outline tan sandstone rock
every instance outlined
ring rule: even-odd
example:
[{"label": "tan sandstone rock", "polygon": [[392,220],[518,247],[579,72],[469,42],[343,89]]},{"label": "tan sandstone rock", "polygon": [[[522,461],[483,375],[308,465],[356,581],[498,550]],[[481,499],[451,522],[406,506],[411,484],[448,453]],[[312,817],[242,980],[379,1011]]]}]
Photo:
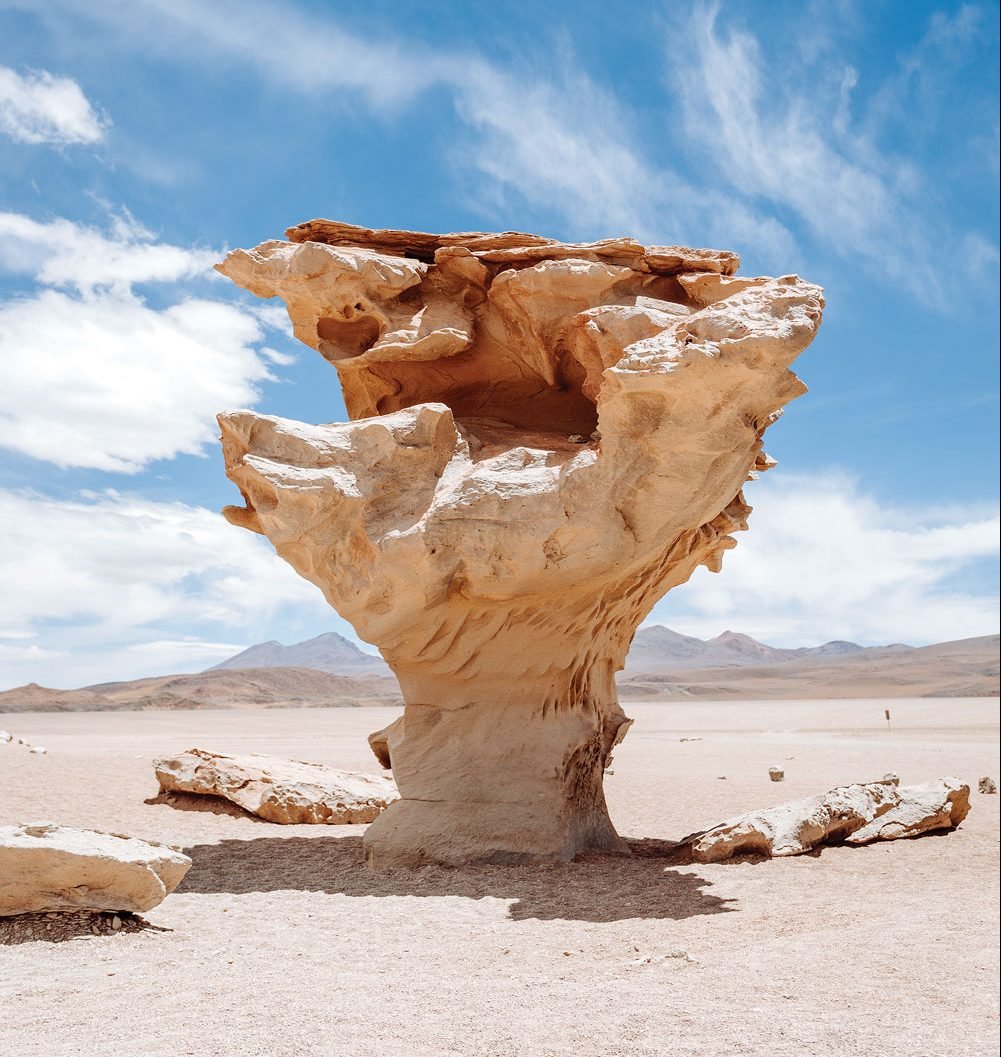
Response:
[{"label": "tan sandstone rock", "polygon": [[154,768],[162,791],[191,793],[223,798],[268,821],[283,824],[351,824],[372,822],[397,795],[395,783],[386,778],[331,768],[321,765],[258,754],[234,755],[207,752],[196,748],[175,756],[155,761]]},{"label": "tan sandstone rock", "polygon": [[144,912],[158,905],[180,883],[191,865],[191,859],[171,847],[123,835],[39,823],[20,826],[0,827],[0,915],[78,910]]},{"label": "tan sandstone rock", "polygon": [[233,524],[265,534],[279,553],[382,653],[401,681],[405,716],[372,739],[381,762],[390,762],[402,796],[365,834],[366,855],[374,862],[566,859],[583,849],[625,850],[605,811],[601,776],[609,754],[628,727],[613,684],[638,624],[661,596],[703,564],[716,572],[750,513],[741,486],[774,463],[762,450],[762,435],[786,403],[806,390],[788,367],[815,335],[823,307],[821,290],[795,277],[738,279],[736,255],[723,251],[643,246],[626,237],[576,245],[519,233],[442,235],[365,229],[330,221],[313,221],[289,230],[288,239],[232,252],[218,269],[256,295],[284,299],[296,335],[336,367],[351,423],[309,425],[243,410],[220,415],[226,472],[243,494],[244,505],[223,511]]},{"label": "tan sandstone rock", "polygon": [[900,787],[888,780],[837,787],[826,793],[743,815],[688,838],[695,862],[715,862],[746,854],[761,854],[776,857],[803,854],[822,844],[843,841],[856,844],[914,836],[935,830],[954,829],[969,812],[969,787],[950,777],[919,786]]},{"label": "tan sandstone rock", "polygon": [[970,809],[970,788],[955,778],[943,778],[926,784],[899,788],[899,802],[847,837],[846,842],[853,844],[864,844],[876,841],[918,836],[924,833],[954,829],[966,818]]}]

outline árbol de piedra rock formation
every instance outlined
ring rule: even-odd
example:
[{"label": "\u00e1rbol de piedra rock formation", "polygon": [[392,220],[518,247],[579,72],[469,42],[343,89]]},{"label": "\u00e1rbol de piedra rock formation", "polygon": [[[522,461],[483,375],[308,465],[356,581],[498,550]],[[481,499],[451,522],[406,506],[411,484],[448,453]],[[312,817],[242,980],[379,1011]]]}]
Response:
[{"label": "\u00e1rbol de piedra rock formation", "polygon": [[288,230],[286,239],[231,253],[218,269],[257,296],[284,300],[296,335],[337,369],[350,422],[314,425],[239,410],[220,415],[226,471],[245,503],[224,511],[231,523],[263,534],[385,658],[399,678],[406,705],[403,716],[370,739],[377,756],[392,769],[401,794],[364,834],[371,863],[567,860],[584,849],[625,850],[607,813],[601,779],[610,754],[630,724],[619,705],[614,681],[636,628],[659,599],[702,564],[715,571],[749,516],[742,485],[771,464],[761,438],[785,404],[806,390],[789,366],[815,335],[823,312],[822,290],[796,277],[737,277],[738,257],[726,251],[641,245],[627,238],[572,245],[532,235],[379,231],[318,219]]}]

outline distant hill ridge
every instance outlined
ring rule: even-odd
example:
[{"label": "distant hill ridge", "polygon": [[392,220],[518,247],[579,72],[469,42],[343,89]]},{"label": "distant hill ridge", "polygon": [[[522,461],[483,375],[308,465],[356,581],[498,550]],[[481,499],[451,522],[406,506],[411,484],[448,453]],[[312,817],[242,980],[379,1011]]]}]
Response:
[{"label": "distant hill ridge", "polygon": [[[915,648],[898,644],[870,648],[841,640],[799,649],[774,648],[739,633],[726,632],[709,641],[682,635],[660,625],[639,630],[625,669],[616,679],[623,701],[816,699],[820,698],[995,697],[999,696],[999,635],[985,636]],[[33,683],[0,693],[0,712],[147,709],[317,707],[402,704],[398,685],[384,664],[334,632],[288,647],[274,641],[258,645],[203,673],[104,683],[75,690],[50,689]],[[262,656],[287,663],[260,664]],[[335,673],[317,666],[337,666]],[[289,666],[289,658],[301,661]]]},{"label": "distant hill ridge", "polygon": [[[653,625],[638,629],[627,660],[626,672],[672,669],[761,665],[813,658],[848,656],[863,653],[870,649],[911,650],[910,646],[865,647],[848,641],[832,641],[816,647],[784,648],[770,646],[742,633],[727,630],[715,638],[707,640],[681,634],[663,625]],[[255,645],[212,667],[207,671],[275,667],[301,667],[337,674],[390,674],[390,670],[381,658],[364,652],[346,638],[333,631],[302,642],[286,645],[274,640]]]},{"label": "distant hill ridge", "polygon": [[903,644],[875,647],[864,647],[854,642],[834,640],[815,647],[781,648],[767,645],[745,634],[728,630],[713,639],[705,640],[681,634],[663,625],[640,627],[636,634],[626,664],[626,672],[687,668],[744,666],[779,663],[804,659],[841,657],[864,653],[872,649],[906,651],[914,648]]},{"label": "distant hill ridge", "polygon": [[333,674],[391,675],[391,671],[381,657],[366,653],[348,639],[334,632],[329,632],[302,642],[286,645],[274,640],[253,646],[206,670],[212,671],[257,668],[286,667],[308,668]]}]

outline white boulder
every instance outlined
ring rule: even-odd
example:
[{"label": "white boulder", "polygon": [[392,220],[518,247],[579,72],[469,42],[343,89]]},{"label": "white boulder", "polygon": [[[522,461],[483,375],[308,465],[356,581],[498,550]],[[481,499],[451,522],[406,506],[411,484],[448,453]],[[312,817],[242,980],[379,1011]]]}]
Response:
[{"label": "white boulder", "polygon": [[49,822],[0,828],[0,916],[37,912],[75,911],[79,910],[145,912],[158,905],[181,882],[192,862],[187,856],[169,846],[128,836],[64,827]]},{"label": "white boulder", "polygon": [[196,749],[158,760],[153,764],[163,792],[182,792],[223,798],[268,821],[283,824],[347,824],[372,822],[398,795],[394,781],[383,777],[336,769],[317,764],[257,754],[229,755]]},{"label": "white boulder", "polygon": [[720,824],[688,838],[695,862],[714,862],[745,854],[762,854],[774,857],[803,854],[822,844],[843,841],[858,844],[918,835],[935,830],[954,829],[969,813],[969,787],[952,778],[945,778],[925,785],[901,787],[888,780],[837,787],[826,793],[747,814]]}]

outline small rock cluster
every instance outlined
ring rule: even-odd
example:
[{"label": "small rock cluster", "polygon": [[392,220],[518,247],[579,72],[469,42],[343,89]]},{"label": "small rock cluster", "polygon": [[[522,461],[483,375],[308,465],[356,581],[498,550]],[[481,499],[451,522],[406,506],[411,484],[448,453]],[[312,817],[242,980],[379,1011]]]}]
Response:
[{"label": "small rock cluster", "polygon": [[30,753],[37,755],[43,755],[47,754],[47,748],[40,746],[34,746],[24,739],[20,737],[16,737],[6,730],[0,730],[0,744],[5,744],[12,743],[27,748]]},{"label": "small rock cluster", "polygon": [[0,917],[0,946],[8,946],[31,941],[62,942],[70,939],[94,936],[111,936],[120,933],[134,933],[149,929],[149,925],[142,917],[128,913],[74,911],[68,912],[28,913],[7,917]]}]

